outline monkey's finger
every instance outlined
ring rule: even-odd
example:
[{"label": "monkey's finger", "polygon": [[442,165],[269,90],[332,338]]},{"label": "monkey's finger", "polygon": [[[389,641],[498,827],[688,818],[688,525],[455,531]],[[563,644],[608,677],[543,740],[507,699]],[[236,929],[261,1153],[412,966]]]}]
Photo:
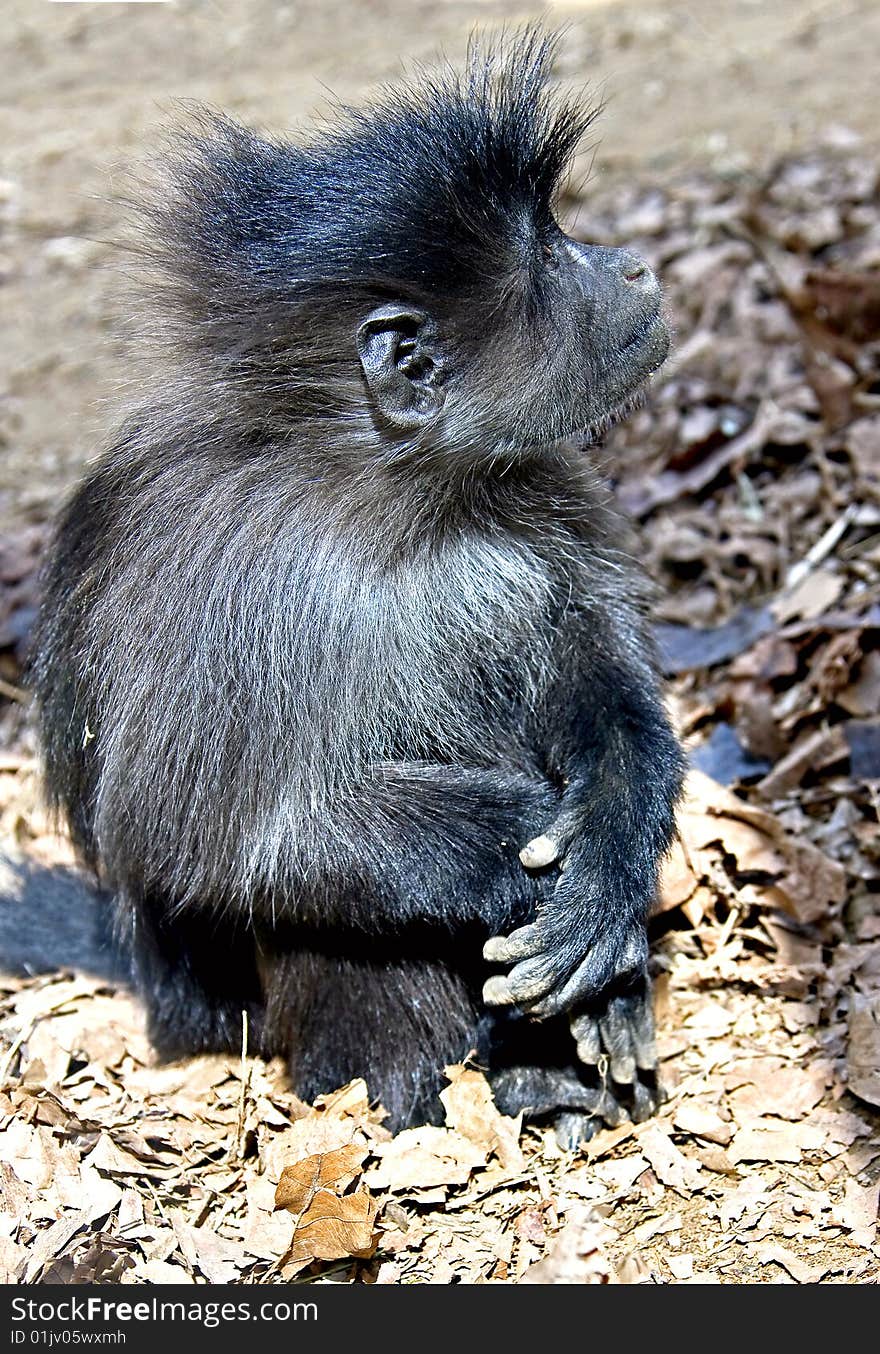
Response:
[{"label": "monkey's finger", "polygon": [[614,982],[635,971],[643,970],[647,959],[647,933],[643,925],[633,928],[622,943],[619,937],[609,937],[604,943],[595,945],[584,960],[553,991],[548,984],[548,995],[530,1013],[543,1017],[571,1011],[595,998]]},{"label": "monkey's finger", "polygon": [[553,982],[553,976],[548,974],[545,962],[535,959],[529,959],[515,965],[508,975],[491,977],[483,987],[483,998],[486,1003],[492,1005],[504,1005],[515,1004],[528,1008],[531,1014],[534,1008],[534,1004],[546,995]]},{"label": "monkey's finger", "polygon": [[561,851],[561,843],[551,833],[539,835],[527,843],[519,852],[519,858],[524,867],[531,869],[538,869],[546,867],[557,860]]},{"label": "monkey's finger", "polygon": [[631,999],[634,1009],[631,1016],[631,1025],[636,1063],[638,1068],[649,1072],[657,1068],[658,1060],[654,1019],[650,988],[647,992]]},{"label": "monkey's finger", "polygon": [[607,986],[612,974],[599,951],[595,951],[564,980],[556,983],[549,982],[539,997],[534,997],[530,1012],[535,1017],[545,1018],[570,1011],[592,1000]]},{"label": "monkey's finger", "polygon": [[642,1081],[636,1080],[633,1086],[633,1092],[631,1116],[634,1123],[642,1123],[653,1115],[656,1111],[660,1097],[649,1085]]},{"label": "monkey's finger", "polygon": [[560,812],[552,824],[541,834],[532,839],[521,849],[519,856],[521,863],[528,869],[542,869],[560,860],[566,853],[581,829],[582,823],[580,815],[574,810],[570,808]]},{"label": "monkey's finger", "polygon": [[636,1078],[636,1061],[632,1031],[625,1006],[621,1002],[611,1001],[605,1015],[599,1019],[599,1028],[603,1045],[609,1059],[609,1069],[613,1080],[620,1084],[632,1084]]},{"label": "monkey's finger", "polygon": [[602,1045],[598,1021],[594,1016],[582,1014],[571,1020],[571,1031],[576,1043],[577,1056],[582,1063],[588,1066],[597,1066],[602,1052]]},{"label": "monkey's finger", "polygon": [[576,1151],[582,1143],[589,1141],[603,1125],[603,1119],[587,1112],[566,1110],[557,1115],[553,1125],[558,1145],[562,1151]]},{"label": "monkey's finger", "polygon": [[482,1001],[488,1006],[508,1006],[516,1004],[516,1000],[511,991],[506,977],[499,974],[488,979],[483,986],[482,993]]},{"label": "monkey's finger", "polygon": [[607,1086],[603,1086],[596,1113],[607,1126],[613,1128],[618,1126],[629,1118],[629,1113],[623,1108]]},{"label": "monkey's finger", "polygon": [[521,959],[534,957],[543,951],[545,943],[542,938],[539,927],[533,924],[518,929],[505,936],[495,936],[485,942],[483,949],[483,958],[492,963],[513,963]]}]

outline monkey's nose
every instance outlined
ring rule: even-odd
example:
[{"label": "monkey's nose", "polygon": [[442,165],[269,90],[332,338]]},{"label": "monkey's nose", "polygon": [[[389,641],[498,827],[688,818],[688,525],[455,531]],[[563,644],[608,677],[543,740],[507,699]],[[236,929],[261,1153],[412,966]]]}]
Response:
[{"label": "monkey's nose", "polygon": [[620,269],[623,280],[628,284],[648,294],[658,290],[659,286],[656,276],[647,263],[637,255],[625,251],[621,260]]}]

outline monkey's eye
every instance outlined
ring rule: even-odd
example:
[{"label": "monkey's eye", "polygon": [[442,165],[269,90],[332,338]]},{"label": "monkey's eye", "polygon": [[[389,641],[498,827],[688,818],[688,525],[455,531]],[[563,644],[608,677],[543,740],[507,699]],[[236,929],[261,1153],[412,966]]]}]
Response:
[{"label": "monkey's eye", "polygon": [[556,270],[560,266],[555,247],[552,243],[548,241],[542,244],[542,253],[546,267],[550,270]]}]

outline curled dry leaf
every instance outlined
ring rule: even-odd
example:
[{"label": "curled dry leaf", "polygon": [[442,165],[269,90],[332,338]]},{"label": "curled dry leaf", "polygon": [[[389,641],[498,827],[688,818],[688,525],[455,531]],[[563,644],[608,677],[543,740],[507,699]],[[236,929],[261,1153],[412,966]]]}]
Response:
[{"label": "curled dry leaf", "polygon": [[376,1243],[373,1233],[377,1207],[368,1190],[360,1188],[349,1194],[344,1193],[360,1173],[368,1148],[351,1142],[342,1148],[308,1157],[285,1167],[275,1193],[275,1206],[296,1214],[293,1237],[281,1264],[286,1271],[294,1270],[317,1259],[330,1260],[348,1257],[366,1257],[374,1251]]},{"label": "curled dry leaf", "polygon": [[665,865],[661,880],[659,911],[664,911],[687,902],[703,884],[717,878],[726,858],[734,860],[736,872],[747,874],[757,901],[790,913],[801,922],[814,922],[827,915],[830,906],[844,902],[846,882],[844,869],[810,842],[787,833],[775,815],[749,805],[699,771],[690,772],[678,818],[679,841]]},{"label": "curled dry leaf", "polygon": [[352,1143],[336,1150],[308,1157],[285,1167],[275,1193],[275,1209],[283,1208],[294,1213],[301,1213],[307,1208],[317,1192],[322,1189],[334,1190],[338,1193],[344,1192],[359,1175],[368,1151],[367,1147]]},{"label": "curled dry leaf", "polygon": [[445,1073],[451,1084],[439,1094],[444,1107],[447,1125],[477,1145],[496,1155],[501,1164],[512,1173],[519,1173],[523,1167],[523,1156],[519,1144],[521,1117],[509,1118],[502,1115],[495,1105],[488,1081],[482,1073],[459,1064],[445,1068]]},{"label": "curled dry leaf", "polygon": [[861,1099],[880,1108],[880,993],[866,997],[853,992],[848,1023],[847,1070],[849,1089]]}]

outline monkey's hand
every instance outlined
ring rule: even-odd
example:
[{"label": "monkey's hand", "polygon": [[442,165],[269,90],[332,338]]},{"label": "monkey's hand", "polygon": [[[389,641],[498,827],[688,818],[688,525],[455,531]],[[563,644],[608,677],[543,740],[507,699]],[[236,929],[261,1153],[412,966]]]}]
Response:
[{"label": "monkey's hand", "polygon": [[[650,978],[644,965],[603,990],[594,998],[567,1011],[578,1062],[598,1076],[599,1095],[595,1103],[559,1116],[556,1132],[562,1146],[571,1147],[588,1138],[602,1125],[613,1127],[627,1119],[640,1123],[654,1113],[662,1097],[656,1073],[658,1065]],[[509,1004],[510,979],[494,979],[488,982],[483,992],[488,1003]],[[517,932],[507,939],[497,938],[486,945],[486,958],[509,954],[508,943],[521,933]]]},{"label": "monkey's hand", "polygon": [[545,869],[561,857],[560,871],[552,892],[538,903],[535,921],[504,936],[487,940],[483,953],[488,962],[511,965],[509,973],[488,979],[482,996],[488,1005],[515,1005],[536,1018],[572,1012],[596,1000],[609,989],[644,971],[647,955],[646,920],[655,885],[654,872],[644,860],[638,864],[628,863],[618,851],[598,851],[589,831],[578,830],[574,815],[561,816],[547,834],[533,839],[519,854],[528,869]]}]

